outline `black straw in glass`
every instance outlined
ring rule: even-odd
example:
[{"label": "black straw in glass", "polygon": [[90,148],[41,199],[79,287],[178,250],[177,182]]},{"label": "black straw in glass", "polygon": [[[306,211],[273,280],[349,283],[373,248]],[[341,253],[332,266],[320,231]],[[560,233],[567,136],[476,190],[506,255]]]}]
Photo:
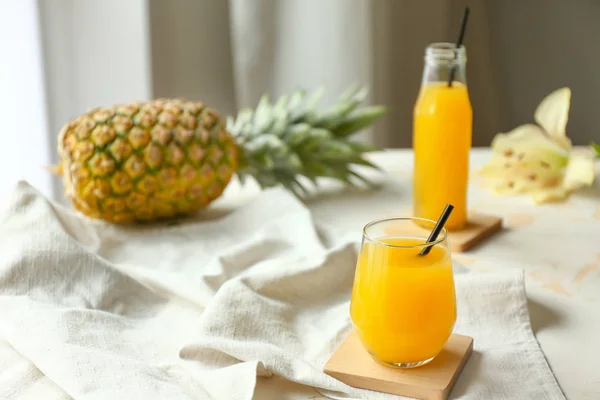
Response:
[{"label": "black straw in glass", "polygon": [[[454,208],[451,204],[447,204],[441,215],[430,234],[427,240],[427,244],[428,243],[434,242],[437,238],[442,230],[446,222]],[[431,245],[423,248],[419,255],[423,256],[426,255],[430,252],[433,245]]]},{"label": "black straw in glass", "polygon": [[[462,45],[466,29],[468,18],[470,11],[469,7],[465,7],[465,9],[462,17],[461,26],[458,38],[456,44],[456,51],[453,57],[456,59],[459,50]],[[448,87],[451,87],[453,82],[456,69],[455,66],[452,66],[448,83]]]}]

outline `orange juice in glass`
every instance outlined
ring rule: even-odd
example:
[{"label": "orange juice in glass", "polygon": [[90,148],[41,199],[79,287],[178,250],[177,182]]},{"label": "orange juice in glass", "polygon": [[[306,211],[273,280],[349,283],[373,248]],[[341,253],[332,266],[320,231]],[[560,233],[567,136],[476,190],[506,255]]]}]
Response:
[{"label": "orange juice in glass", "polygon": [[410,368],[426,364],[440,352],[451,334],[456,320],[456,303],[452,264],[445,228],[433,243],[430,253],[424,256],[419,254],[425,245],[429,233],[436,221],[414,218],[392,218],[371,222],[364,228],[362,244],[357,263],[351,301],[350,312],[355,331],[363,345],[376,361],[388,366]]},{"label": "orange juice in glass", "polygon": [[[430,219],[436,219],[447,203],[453,204],[456,208],[445,225],[449,230],[459,230],[467,223],[467,190],[469,163],[469,151],[471,147],[472,131],[472,109],[466,83],[466,51],[464,47],[457,49],[454,44],[444,43],[437,43],[427,46],[422,84],[414,109],[413,122],[414,176],[414,190],[413,207],[415,216]],[[454,69],[452,85],[448,85],[449,77]]]}]

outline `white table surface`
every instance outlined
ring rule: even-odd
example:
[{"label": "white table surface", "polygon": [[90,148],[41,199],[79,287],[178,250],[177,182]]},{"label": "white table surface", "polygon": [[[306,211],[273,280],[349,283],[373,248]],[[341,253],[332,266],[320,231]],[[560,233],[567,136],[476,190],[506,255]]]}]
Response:
[{"label": "white table surface", "polygon": [[[473,149],[471,156],[472,176],[469,191],[470,209],[504,217],[504,231],[469,252],[454,255],[455,260],[472,269],[484,272],[517,264],[525,269],[530,314],[533,330],[564,392],[569,399],[600,399],[600,182],[596,182],[593,188],[582,190],[562,203],[535,206],[527,196],[501,197],[485,191],[475,172],[491,155],[488,149]],[[356,232],[359,239],[363,225],[373,219],[404,214],[410,209],[412,201],[412,152],[408,150],[390,150],[373,154],[371,159],[387,172],[376,176],[382,185],[377,189],[370,191],[351,191],[330,185],[306,202],[317,222],[332,225],[342,230]],[[313,389],[274,377],[260,380],[255,395],[255,399],[326,399]],[[210,212],[218,215],[241,205],[258,192],[253,184],[241,187],[235,182],[228,187],[224,196],[213,205]]]}]

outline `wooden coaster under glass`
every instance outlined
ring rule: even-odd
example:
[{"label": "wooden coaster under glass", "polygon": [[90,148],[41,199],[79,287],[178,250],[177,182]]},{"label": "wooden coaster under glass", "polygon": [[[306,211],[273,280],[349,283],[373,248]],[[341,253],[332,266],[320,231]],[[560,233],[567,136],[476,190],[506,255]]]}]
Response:
[{"label": "wooden coaster under glass", "polygon": [[473,338],[467,336],[455,334],[451,336],[442,350],[432,361],[422,366],[408,369],[392,368],[378,363],[368,353],[363,346],[353,330],[331,357],[324,367],[324,372],[338,380],[352,387],[371,390],[426,400],[445,400],[472,352],[473,346]]}]

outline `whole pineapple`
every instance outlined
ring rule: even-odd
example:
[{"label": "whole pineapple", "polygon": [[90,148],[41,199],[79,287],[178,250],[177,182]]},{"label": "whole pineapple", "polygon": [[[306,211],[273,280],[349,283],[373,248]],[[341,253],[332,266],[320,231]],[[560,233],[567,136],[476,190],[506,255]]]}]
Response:
[{"label": "whole pineapple", "polygon": [[386,111],[381,106],[358,108],[366,94],[366,90],[350,89],[330,109],[320,112],[314,107],[323,91],[317,91],[307,102],[302,91],[283,96],[273,105],[264,96],[255,110],[242,110],[236,119],[229,118],[226,125],[217,112],[201,103],[176,99],[159,99],[144,103],[135,103],[91,110],[66,124],[59,134],[58,149],[60,159],[58,172],[62,175],[66,194],[76,209],[88,216],[114,222],[153,220],[191,213],[205,206],[221,195],[235,172],[242,181],[249,175],[255,178],[262,188],[281,184],[299,196],[306,189],[298,178],[303,176],[315,183],[317,177],[329,177],[352,184],[354,179],[365,180],[351,168],[353,164],[375,167],[362,157],[365,152],[373,150],[371,146],[348,139],[350,135],[370,125]]}]

